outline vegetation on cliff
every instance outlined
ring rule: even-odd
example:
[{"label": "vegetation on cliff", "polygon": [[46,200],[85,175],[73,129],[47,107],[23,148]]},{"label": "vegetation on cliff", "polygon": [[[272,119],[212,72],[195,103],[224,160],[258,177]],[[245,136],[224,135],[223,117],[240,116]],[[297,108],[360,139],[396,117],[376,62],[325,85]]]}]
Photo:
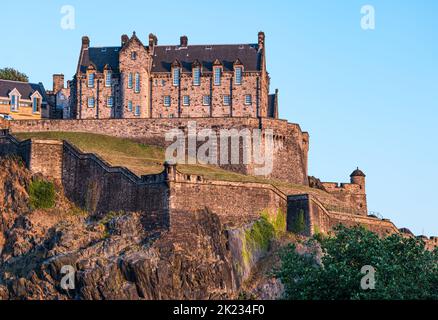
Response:
[{"label": "vegetation on cliff", "polygon": [[[420,240],[412,238],[403,238],[399,233],[382,239],[375,234],[361,227],[350,229],[343,227],[337,227],[336,236],[328,237],[320,237],[312,242],[314,249],[311,253],[304,255],[297,254],[295,245],[291,245],[281,253],[281,267],[276,271],[276,275],[284,284],[287,299],[300,300],[338,300],[361,299],[393,300],[414,299],[438,299],[438,249],[433,252],[425,250],[425,244]],[[369,285],[374,277],[375,283],[374,289],[364,290],[361,284],[366,280]],[[375,272],[373,277],[370,272],[364,272],[364,268],[369,271],[371,266]]]}]

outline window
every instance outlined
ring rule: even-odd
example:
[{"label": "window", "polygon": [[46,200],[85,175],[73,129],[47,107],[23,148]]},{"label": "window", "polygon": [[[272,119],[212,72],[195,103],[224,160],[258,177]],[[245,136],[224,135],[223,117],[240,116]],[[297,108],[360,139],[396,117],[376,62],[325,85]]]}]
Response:
[{"label": "window", "polygon": [[188,95],[184,95],[186,96],[183,96],[183,105],[185,106],[189,106],[190,104],[190,97]]},{"label": "window", "polygon": [[135,116],[140,116],[141,112],[140,110],[140,106],[136,106],[135,111]]},{"label": "window", "polygon": [[245,95],[245,105],[251,105],[252,103],[252,95]]},{"label": "window", "polygon": [[216,86],[220,86],[221,84],[221,69],[220,67],[216,67],[214,70],[214,85]]},{"label": "window", "polygon": [[171,105],[171,97],[169,96],[164,96],[164,106],[166,107],[170,107]]},{"label": "window", "polygon": [[230,95],[224,95],[223,98],[223,105],[228,106],[230,106],[231,103],[231,99]]},{"label": "window", "polygon": [[210,96],[203,96],[203,105],[205,106],[209,106],[210,104]]},{"label": "window", "polygon": [[128,88],[131,89],[133,88],[133,75],[134,74],[130,73],[128,75]]},{"label": "window", "polygon": [[137,73],[135,75],[135,93],[139,93],[140,91],[140,75],[141,74]]},{"label": "window", "polygon": [[133,105],[132,101],[128,101],[128,111],[131,112],[133,111]]},{"label": "window", "polygon": [[107,71],[106,75],[105,84],[106,87],[111,87],[112,77],[112,73],[111,71]]},{"label": "window", "polygon": [[201,82],[201,71],[199,67],[197,67],[193,69],[193,85],[196,86],[200,86]]},{"label": "window", "polygon": [[11,111],[18,111],[18,97],[14,95],[12,95],[11,98]]},{"label": "window", "polygon": [[39,112],[39,101],[37,97],[34,97],[33,100],[33,111],[34,113]]},{"label": "window", "polygon": [[242,69],[241,67],[237,67],[235,70],[235,84],[237,85],[241,85],[242,83]]},{"label": "window", "polygon": [[107,107],[112,108],[114,105],[114,98],[111,96],[107,98]]},{"label": "window", "polygon": [[95,75],[94,73],[90,73],[88,77],[88,86],[89,88],[93,88],[94,87],[95,79]]},{"label": "window", "polygon": [[137,53],[136,52],[132,52],[131,54],[131,58],[132,60],[136,60],[137,56]]},{"label": "window", "polygon": [[88,98],[88,107],[90,108],[94,108],[95,104],[95,99],[93,97],[89,97],[91,98]]},{"label": "window", "polygon": [[180,69],[178,68],[174,68],[173,71],[173,86],[179,86],[180,82]]}]

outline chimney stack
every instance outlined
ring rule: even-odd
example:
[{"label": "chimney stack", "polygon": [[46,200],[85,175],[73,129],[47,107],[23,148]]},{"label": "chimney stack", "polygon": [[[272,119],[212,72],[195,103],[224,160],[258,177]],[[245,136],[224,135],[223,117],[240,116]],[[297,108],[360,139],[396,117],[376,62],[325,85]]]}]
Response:
[{"label": "chimney stack", "polygon": [[123,47],[129,40],[129,39],[128,35],[124,34],[121,36],[121,46]]},{"label": "chimney stack", "polygon": [[185,36],[181,36],[180,39],[180,46],[186,48],[188,45],[188,37],[184,35]]},{"label": "chimney stack", "polygon": [[258,42],[259,50],[263,50],[265,45],[265,33],[261,31],[258,34]]},{"label": "chimney stack", "polygon": [[89,48],[90,42],[90,40],[88,36],[84,36],[83,38],[82,36],[82,48],[84,49]]},{"label": "chimney stack", "polygon": [[159,43],[158,42],[157,38],[154,34],[150,33],[149,36],[149,47],[153,48],[155,46]]},{"label": "chimney stack", "polygon": [[64,89],[64,75],[62,74],[54,74],[53,77],[53,91],[55,94],[59,92],[60,90]]}]

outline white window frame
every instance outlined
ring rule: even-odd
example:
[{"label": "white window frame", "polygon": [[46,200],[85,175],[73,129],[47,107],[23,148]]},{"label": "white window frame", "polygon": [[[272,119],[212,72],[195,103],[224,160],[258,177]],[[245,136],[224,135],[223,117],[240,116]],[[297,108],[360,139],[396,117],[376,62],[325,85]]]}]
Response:
[{"label": "white window frame", "polygon": [[133,73],[129,73],[128,76],[128,89],[133,89]]},{"label": "white window frame", "polygon": [[88,88],[94,88],[95,86],[95,73],[89,73],[88,78]]},{"label": "white window frame", "polygon": [[193,68],[193,85],[196,86],[200,86],[201,84],[201,69],[200,67],[197,67]]},{"label": "white window frame", "polygon": [[202,102],[203,106],[210,106],[211,104],[211,96],[209,95],[204,95],[202,99]]},{"label": "white window frame", "polygon": [[252,105],[252,95],[250,94],[246,94],[245,97],[245,105],[248,106]]},{"label": "white window frame", "polygon": [[226,106],[230,106],[231,104],[231,96],[229,95],[224,95],[223,98],[223,105]]},{"label": "white window frame", "polygon": [[221,67],[214,67],[214,84],[215,86],[219,86],[221,85],[222,69]]},{"label": "white window frame", "polygon": [[133,112],[133,105],[132,101],[128,101],[128,112]]},{"label": "white window frame", "polygon": [[111,87],[112,83],[112,73],[111,71],[107,71],[105,81],[105,87]]},{"label": "white window frame", "polygon": [[87,104],[88,108],[94,108],[95,106],[95,98],[93,97],[88,97],[88,101]]},{"label": "white window frame", "polygon": [[236,67],[235,70],[235,84],[238,85],[242,85],[243,79],[243,68],[241,67]]},{"label": "white window frame", "polygon": [[109,96],[107,99],[107,107],[112,108],[114,107],[114,98],[113,96]]},{"label": "white window frame", "polygon": [[141,86],[140,75],[141,74],[137,73],[135,75],[135,88],[134,92],[136,93],[140,93],[141,89]]},{"label": "white window frame", "polygon": [[141,115],[141,109],[139,105],[138,104],[135,108],[135,116],[140,117]]},{"label": "white window frame", "polygon": [[173,82],[173,86],[177,87],[178,86],[180,85],[180,81],[181,71],[179,67],[175,67],[172,72]]},{"label": "white window frame", "polygon": [[188,95],[184,95],[183,98],[183,106],[190,106],[190,96]]},{"label": "white window frame", "polygon": [[170,107],[171,105],[171,96],[167,95],[163,97],[163,103],[164,107]]}]

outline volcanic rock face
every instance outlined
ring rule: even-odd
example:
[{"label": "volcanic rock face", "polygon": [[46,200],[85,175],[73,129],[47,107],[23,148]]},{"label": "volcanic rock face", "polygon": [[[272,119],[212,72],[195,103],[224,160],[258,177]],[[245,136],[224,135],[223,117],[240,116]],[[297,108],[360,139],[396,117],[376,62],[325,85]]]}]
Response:
[{"label": "volcanic rock face", "polygon": [[[30,210],[27,189],[32,179],[32,174],[14,160],[2,160],[0,164],[0,241],[0,299],[227,299],[237,297],[237,288],[226,233],[217,216],[207,211],[192,213],[185,213],[190,224],[174,225],[168,230],[145,231],[144,213],[112,213],[102,219],[93,217],[73,206],[58,191],[56,206],[49,210]],[[74,289],[66,290],[60,285],[67,274],[60,271],[69,266],[74,270]]]}]

